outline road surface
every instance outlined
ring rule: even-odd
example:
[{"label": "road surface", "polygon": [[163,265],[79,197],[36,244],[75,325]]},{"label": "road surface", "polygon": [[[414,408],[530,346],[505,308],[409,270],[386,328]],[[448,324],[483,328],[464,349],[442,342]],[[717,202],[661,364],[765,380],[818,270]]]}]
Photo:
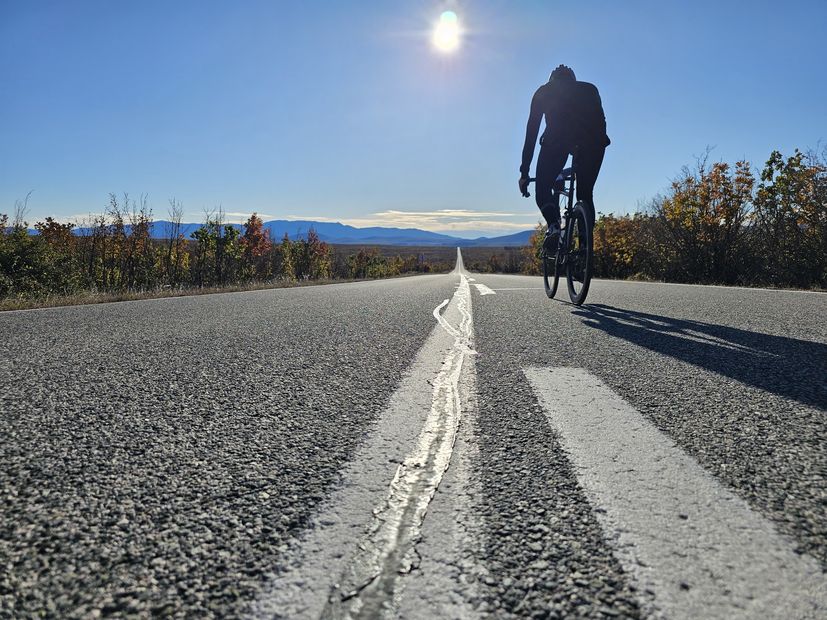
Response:
[{"label": "road surface", "polygon": [[517,617],[824,618],[827,608],[827,295],[813,293],[604,281],[594,281],[586,307],[546,299],[538,277],[468,274],[459,257],[454,273],[378,281],[5,313],[0,316],[0,617],[175,616],[341,618]]}]

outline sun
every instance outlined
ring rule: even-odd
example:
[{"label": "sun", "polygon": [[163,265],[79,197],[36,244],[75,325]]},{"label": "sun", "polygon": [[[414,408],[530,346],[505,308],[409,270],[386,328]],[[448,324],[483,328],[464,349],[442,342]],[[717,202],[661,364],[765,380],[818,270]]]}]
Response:
[{"label": "sun", "polygon": [[455,51],[459,47],[461,34],[456,13],[452,11],[444,11],[440,16],[439,20],[434,30],[432,40],[435,47],[441,52],[448,53]]}]

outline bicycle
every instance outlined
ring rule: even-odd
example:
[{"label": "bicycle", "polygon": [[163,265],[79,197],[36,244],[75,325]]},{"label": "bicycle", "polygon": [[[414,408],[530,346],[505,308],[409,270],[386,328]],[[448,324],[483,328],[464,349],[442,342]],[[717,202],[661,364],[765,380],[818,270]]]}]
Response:
[{"label": "bicycle", "polygon": [[[569,294],[572,303],[576,305],[583,304],[588,293],[592,274],[593,258],[593,249],[592,228],[589,214],[581,201],[574,204],[575,188],[575,171],[570,167],[563,170],[557,177],[553,191],[553,199],[558,206],[562,197],[565,201],[559,240],[556,248],[550,248],[552,236],[546,231],[540,258],[542,262],[544,287],[547,296],[552,299],[556,293],[560,276],[565,272]],[[530,178],[528,182],[534,182],[535,178]]]}]

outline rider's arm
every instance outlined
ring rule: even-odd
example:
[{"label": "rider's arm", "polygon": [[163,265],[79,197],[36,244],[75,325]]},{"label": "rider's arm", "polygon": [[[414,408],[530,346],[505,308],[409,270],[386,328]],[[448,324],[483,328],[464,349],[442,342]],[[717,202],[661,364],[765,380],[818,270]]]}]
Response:
[{"label": "rider's arm", "polygon": [[600,129],[604,135],[600,137],[604,140],[604,146],[607,146],[611,144],[611,141],[608,136],[607,133],[605,113],[602,106],[602,102],[598,91],[595,86],[595,91],[596,103],[598,111],[598,116],[600,123]]},{"label": "rider's arm", "polygon": [[520,168],[521,175],[526,178],[529,177],[529,172],[536,142],[543,113],[540,101],[540,89],[535,93],[532,99],[529,118],[527,124],[525,141],[522,153],[522,160]]}]

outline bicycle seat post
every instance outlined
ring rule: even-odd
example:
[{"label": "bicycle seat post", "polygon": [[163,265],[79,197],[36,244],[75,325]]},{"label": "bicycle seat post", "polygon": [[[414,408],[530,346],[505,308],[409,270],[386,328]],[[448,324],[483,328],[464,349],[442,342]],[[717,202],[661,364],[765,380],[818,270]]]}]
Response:
[{"label": "bicycle seat post", "polygon": [[573,168],[569,178],[569,188],[570,203],[575,198],[574,194],[575,188],[575,178],[576,174]]}]

